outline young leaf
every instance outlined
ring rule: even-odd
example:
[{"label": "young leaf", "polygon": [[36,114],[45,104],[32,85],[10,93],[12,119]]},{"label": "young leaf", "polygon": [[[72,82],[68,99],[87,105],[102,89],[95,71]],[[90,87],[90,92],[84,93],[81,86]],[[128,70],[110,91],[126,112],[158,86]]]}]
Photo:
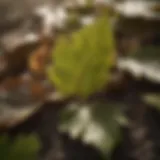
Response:
[{"label": "young leaf", "polygon": [[36,160],[37,158],[37,152],[40,146],[37,138],[33,135],[27,137],[25,136],[21,136],[17,137],[14,141],[9,140],[9,137],[5,136],[1,136],[0,139],[0,159],[7,160]]},{"label": "young leaf", "polygon": [[85,143],[92,145],[101,151],[104,156],[110,156],[113,151],[114,148],[119,141],[121,137],[121,134],[120,125],[125,125],[127,124],[127,120],[123,114],[122,110],[120,110],[120,107],[117,107],[113,104],[93,104],[95,105],[87,104],[73,104],[71,105],[70,105],[62,112],[61,117],[61,121],[59,127],[60,131],[63,132],[68,133],[71,137],[76,139],[79,138]]},{"label": "young leaf", "polygon": [[89,95],[102,89],[107,82],[110,74],[110,70],[114,63],[114,59],[115,57],[113,37],[108,18],[100,18],[93,24],[91,24],[78,31],[74,33],[69,37],[61,37],[58,41],[54,51],[52,60],[53,60],[52,64],[49,68],[48,73],[49,78],[53,83],[57,89],[59,91],[67,96],[75,95],[83,97],[87,97]]}]

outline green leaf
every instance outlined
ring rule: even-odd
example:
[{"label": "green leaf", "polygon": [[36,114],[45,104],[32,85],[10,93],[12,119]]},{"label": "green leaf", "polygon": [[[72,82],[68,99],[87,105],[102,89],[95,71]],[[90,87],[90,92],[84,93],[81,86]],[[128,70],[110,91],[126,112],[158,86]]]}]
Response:
[{"label": "green leaf", "polygon": [[110,157],[117,143],[120,141],[121,137],[121,131],[120,127],[121,125],[125,125],[127,124],[127,120],[124,115],[122,111],[120,106],[117,107],[115,104],[102,104],[98,103],[93,105],[91,104],[82,104],[74,103],[76,104],[71,104],[62,112],[61,117],[61,121],[59,126],[59,130],[62,132],[68,133],[72,138],[76,139],[80,138],[84,143],[92,145],[101,151],[104,156],[106,156]]},{"label": "green leaf", "polygon": [[93,24],[91,24],[78,31],[74,33],[68,37],[60,37],[55,48],[52,59],[53,64],[49,67],[48,74],[49,78],[53,83],[58,91],[62,93],[67,96],[75,95],[83,97],[86,97],[95,92],[97,92],[102,89],[107,82],[109,78],[110,74],[110,70],[114,63],[115,57],[113,37],[108,18],[100,18]]},{"label": "green leaf", "polygon": [[143,96],[145,102],[150,105],[154,107],[160,111],[160,94],[148,94]]},{"label": "green leaf", "polygon": [[9,138],[5,135],[1,136],[0,137],[0,159],[4,160],[8,160],[7,157],[7,156],[9,153],[10,146],[9,145]]},{"label": "green leaf", "polygon": [[38,140],[36,136],[33,135],[29,136],[20,136],[15,139],[16,140],[11,141],[8,136],[5,135],[0,137],[0,159],[7,160],[36,160],[37,158],[37,153],[39,149],[40,145]]},{"label": "green leaf", "polygon": [[160,47],[157,47],[149,46],[144,48],[143,48],[136,52],[125,58],[120,59],[118,60],[118,64],[119,68],[123,70],[128,71],[134,76],[137,78],[143,78],[143,77],[151,81],[158,83],[160,83]]}]

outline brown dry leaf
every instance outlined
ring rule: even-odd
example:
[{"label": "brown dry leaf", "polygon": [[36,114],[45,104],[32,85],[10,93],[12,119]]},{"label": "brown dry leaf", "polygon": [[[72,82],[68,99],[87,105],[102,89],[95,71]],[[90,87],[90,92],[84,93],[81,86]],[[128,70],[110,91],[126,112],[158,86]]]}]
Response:
[{"label": "brown dry leaf", "polygon": [[1,62],[0,71],[0,79],[1,81],[7,77],[8,76],[15,75],[19,74],[27,68],[27,61],[28,57],[33,49],[37,47],[38,43],[36,44],[31,44],[23,46],[21,46],[12,51],[8,52],[6,52],[4,51],[3,55],[0,56],[0,64]]},{"label": "brown dry leaf", "polygon": [[42,81],[35,79],[29,74],[24,74],[20,76],[6,78],[3,82],[0,83],[0,130],[2,126],[6,128],[14,126],[18,124],[26,119],[31,115],[36,112],[39,107],[44,103],[46,98],[49,93],[50,88]]},{"label": "brown dry leaf", "polygon": [[42,44],[30,54],[30,56],[28,60],[28,66],[30,71],[36,75],[38,75],[45,76],[46,68],[47,63],[48,63],[51,51],[52,46],[53,48],[53,44],[52,40],[46,39],[45,38],[42,42]]},{"label": "brown dry leaf", "polygon": [[45,70],[45,66],[48,60],[48,58],[52,44],[53,41],[51,39],[47,39],[42,37],[38,42],[30,44],[26,44],[15,49],[11,51],[6,52],[5,50],[3,54],[4,55],[0,55],[0,80],[2,80],[6,78],[6,76],[11,76],[20,74],[27,69],[28,69],[32,72],[39,75],[44,75]]}]

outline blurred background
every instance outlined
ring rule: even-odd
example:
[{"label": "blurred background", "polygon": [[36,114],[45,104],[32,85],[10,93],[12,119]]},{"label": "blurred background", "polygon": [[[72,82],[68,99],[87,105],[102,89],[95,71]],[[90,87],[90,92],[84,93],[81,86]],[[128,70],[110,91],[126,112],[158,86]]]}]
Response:
[{"label": "blurred background", "polygon": [[0,159],[5,160],[100,160],[159,160],[160,156],[160,61],[160,0],[13,0],[0,0],[0,111]]}]

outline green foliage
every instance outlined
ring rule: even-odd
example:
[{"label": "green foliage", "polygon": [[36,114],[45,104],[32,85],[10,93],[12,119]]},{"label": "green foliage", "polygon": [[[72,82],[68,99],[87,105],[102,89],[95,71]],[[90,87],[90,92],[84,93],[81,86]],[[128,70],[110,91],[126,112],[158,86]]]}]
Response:
[{"label": "green foliage", "polygon": [[160,51],[160,47],[152,46],[148,46],[140,49],[136,52],[130,55],[130,57],[134,58],[138,60],[147,62],[156,61],[159,63],[160,63],[160,54],[159,56]]},{"label": "green foliage", "polygon": [[15,139],[16,140],[11,141],[8,136],[4,135],[0,137],[0,159],[3,160],[36,160],[37,158],[37,152],[39,149],[40,144],[39,144],[38,140],[34,135],[28,136],[20,136]]},{"label": "green foliage", "polygon": [[150,105],[154,107],[158,110],[160,111],[160,94],[148,94],[143,97],[145,102]]},{"label": "green foliage", "polygon": [[85,3],[83,4],[76,4],[72,6],[68,7],[69,14],[70,12],[74,13],[72,12],[77,13],[80,15],[84,15],[93,14],[95,12],[94,1],[95,0],[85,0]]},{"label": "green foliage", "polygon": [[80,27],[81,27],[80,18],[80,16],[76,13],[70,13],[68,17],[66,22],[66,26],[67,30],[72,31]]},{"label": "green foliage", "polygon": [[53,82],[58,91],[62,93],[67,96],[74,95],[85,97],[89,95],[102,89],[107,82],[109,78],[110,74],[110,68],[113,66],[115,57],[114,44],[113,37],[108,18],[100,18],[93,24],[89,25],[67,37],[60,37],[55,48],[52,59],[52,64],[49,69],[48,72],[49,79]]},{"label": "green foliage", "polygon": [[105,104],[101,103],[91,104],[86,104],[75,103],[68,105],[65,110],[61,113],[61,121],[60,126],[59,128],[61,132],[69,133],[69,134],[72,138],[76,139],[80,138],[83,142],[94,146],[95,147],[105,156],[110,157],[112,153],[114,148],[120,140],[121,138],[121,132],[120,127],[121,125],[125,125],[128,123],[127,120],[123,114],[122,107],[120,107],[120,105],[112,104]]},{"label": "green foliage", "polygon": [[158,83],[160,83],[160,73],[159,75],[160,69],[160,47],[150,46],[148,46],[139,50],[135,53],[131,54],[127,57],[125,58],[119,59],[119,63],[118,65],[122,70],[126,70],[128,71],[134,76],[138,78],[142,78],[143,77],[151,81]]}]

